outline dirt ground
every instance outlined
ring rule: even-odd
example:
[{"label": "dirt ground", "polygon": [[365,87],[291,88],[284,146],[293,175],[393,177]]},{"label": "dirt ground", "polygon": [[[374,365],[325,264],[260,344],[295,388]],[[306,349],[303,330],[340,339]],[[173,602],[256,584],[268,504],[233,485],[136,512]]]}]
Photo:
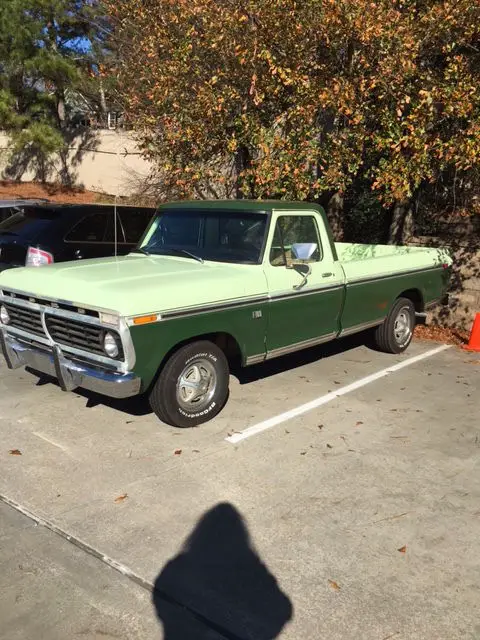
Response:
[{"label": "dirt ground", "polygon": [[28,182],[18,182],[0,181],[0,199],[15,199],[44,198],[56,202],[60,202],[76,204],[80,204],[100,202],[109,197],[100,193],[74,188],[65,188],[60,185],[50,184],[43,184]]}]

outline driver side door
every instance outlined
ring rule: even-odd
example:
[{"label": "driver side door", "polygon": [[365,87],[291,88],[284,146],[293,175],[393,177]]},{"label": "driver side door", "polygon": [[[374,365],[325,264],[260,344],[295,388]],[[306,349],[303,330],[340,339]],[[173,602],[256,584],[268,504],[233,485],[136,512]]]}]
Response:
[{"label": "driver side door", "polygon": [[[267,329],[267,359],[333,339],[339,331],[340,314],[344,293],[344,276],[340,263],[334,259],[322,218],[313,212],[303,211],[296,213],[278,214],[274,220],[274,230],[265,258],[264,267],[269,289],[270,299]],[[309,245],[308,257],[299,261],[296,254]]]}]

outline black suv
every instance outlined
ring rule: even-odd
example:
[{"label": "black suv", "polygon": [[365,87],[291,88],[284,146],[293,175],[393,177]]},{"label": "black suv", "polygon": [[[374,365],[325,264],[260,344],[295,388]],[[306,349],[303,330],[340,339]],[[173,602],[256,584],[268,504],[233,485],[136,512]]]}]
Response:
[{"label": "black suv", "polygon": [[39,203],[48,203],[48,200],[44,199],[30,199],[26,199],[0,200],[0,223],[7,219],[12,215],[20,210],[25,206],[31,205]]},{"label": "black suv", "polygon": [[154,208],[126,206],[116,206],[116,223],[114,205],[35,204],[22,206],[20,210],[0,223],[0,271],[13,267],[24,266],[40,266],[52,263],[80,259],[125,255],[135,247],[145,231],[155,211]]}]

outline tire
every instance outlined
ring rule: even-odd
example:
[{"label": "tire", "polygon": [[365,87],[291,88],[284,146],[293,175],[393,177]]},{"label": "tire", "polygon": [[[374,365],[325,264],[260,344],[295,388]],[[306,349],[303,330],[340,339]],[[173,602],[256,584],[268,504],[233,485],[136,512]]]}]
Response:
[{"label": "tire", "polygon": [[196,341],[180,348],[169,357],[152,389],[149,399],[151,408],[160,420],[173,426],[184,428],[197,426],[212,419],[219,413],[227,401],[229,386],[229,365],[224,353],[217,345],[209,341]]},{"label": "tire", "polygon": [[387,353],[398,354],[404,352],[410,344],[413,337],[413,333],[415,326],[415,307],[411,300],[402,297],[397,299],[383,323],[376,329],[374,338],[377,347],[382,351]]}]

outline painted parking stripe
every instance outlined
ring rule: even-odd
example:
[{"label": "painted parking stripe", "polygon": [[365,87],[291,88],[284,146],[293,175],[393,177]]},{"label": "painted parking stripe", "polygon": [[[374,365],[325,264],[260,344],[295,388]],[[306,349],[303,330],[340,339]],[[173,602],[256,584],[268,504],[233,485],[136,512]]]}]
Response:
[{"label": "painted parking stripe", "polygon": [[449,345],[442,345],[416,356],[410,358],[365,377],[302,405],[247,428],[243,431],[235,433],[224,439],[233,444],[234,444],[272,428],[287,421],[309,412],[334,400],[389,375],[423,360],[431,357],[449,348]]}]

